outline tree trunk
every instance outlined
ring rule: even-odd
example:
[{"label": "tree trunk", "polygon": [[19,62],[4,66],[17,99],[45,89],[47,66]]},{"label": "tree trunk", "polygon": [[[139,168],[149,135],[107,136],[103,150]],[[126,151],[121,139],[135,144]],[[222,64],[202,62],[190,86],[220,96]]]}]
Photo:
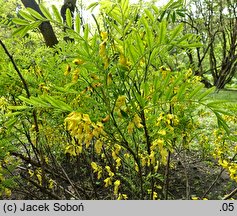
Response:
[{"label": "tree trunk", "polygon": [[67,8],[69,8],[71,12],[73,18],[73,16],[76,6],[76,0],[64,0],[64,3],[62,7],[61,8],[61,15],[63,19],[64,23],[66,20],[66,12]]},{"label": "tree trunk", "polygon": [[[72,18],[73,17],[76,6],[76,0],[64,0],[64,3],[62,7],[61,8],[61,15],[65,24],[66,20],[66,13],[67,9],[69,9],[71,13]],[[67,36],[65,37],[64,38],[65,41],[69,41],[73,42],[75,40]],[[63,30],[66,32],[66,28],[67,30],[66,26]],[[72,26],[72,29],[74,29],[74,26]]]},{"label": "tree trunk", "polygon": [[[42,34],[46,44],[48,47],[52,47],[58,43],[57,37],[56,36],[50,23],[50,22],[46,21],[48,22],[43,22],[39,27],[40,30]],[[28,7],[33,9],[39,13],[40,15],[44,17],[44,16],[35,0],[21,0],[21,1],[26,8]]]}]

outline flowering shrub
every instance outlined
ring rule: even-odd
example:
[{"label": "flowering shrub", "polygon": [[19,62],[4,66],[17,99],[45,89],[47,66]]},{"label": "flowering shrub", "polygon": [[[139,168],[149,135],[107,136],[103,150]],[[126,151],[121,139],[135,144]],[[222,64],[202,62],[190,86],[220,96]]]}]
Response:
[{"label": "flowering shrub", "polygon": [[[2,103],[1,108],[7,110],[0,115],[5,117],[3,124],[7,126],[9,120],[14,127],[8,128],[8,134],[12,134],[18,130],[17,137],[12,136],[7,139],[11,142],[15,142],[18,150],[8,149],[7,154],[12,155],[18,159],[22,166],[21,177],[31,184],[41,193],[47,198],[110,199],[169,199],[169,180],[172,167],[172,156],[181,151],[186,151],[196,145],[198,149],[202,149],[202,143],[206,143],[211,133],[200,126],[201,109],[209,109],[212,114],[216,116],[220,127],[228,134],[228,127],[222,116],[223,110],[213,102],[208,101],[207,97],[214,89],[206,90],[198,77],[193,75],[191,69],[181,69],[171,68],[164,58],[174,49],[189,49],[200,46],[193,35],[183,36],[182,31],[183,27],[181,23],[171,30],[171,19],[164,14],[171,9],[176,14],[177,4],[169,4],[165,10],[161,11],[154,5],[148,7],[143,10],[136,5],[129,5],[127,0],[120,1],[100,1],[101,16],[97,19],[97,31],[90,30],[87,24],[82,27],[75,17],[75,30],[71,29],[73,19],[67,18],[67,33],[74,39],[74,43],[60,42],[55,48],[56,52],[48,60],[42,61],[37,58],[37,66],[24,74],[27,82],[32,82],[32,95],[28,98],[24,91],[20,92],[17,100],[12,100],[7,103]],[[220,159],[220,164],[230,170],[231,177],[236,178],[233,172],[237,168],[230,162]],[[50,54],[49,50],[45,49],[40,51]],[[53,17],[50,21],[59,24]],[[217,157],[222,157],[221,153],[217,151]]]}]

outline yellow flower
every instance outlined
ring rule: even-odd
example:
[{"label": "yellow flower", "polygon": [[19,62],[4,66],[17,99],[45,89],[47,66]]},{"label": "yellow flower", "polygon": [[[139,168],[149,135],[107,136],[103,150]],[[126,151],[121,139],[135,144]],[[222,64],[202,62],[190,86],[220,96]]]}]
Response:
[{"label": "yellow flower", "polygon": [[32,170],[28,170],[28,172],[31,178],[32,177],[34,176],[34,172]]},{"label": "yellow flower", "polygon": [[163,147],[164,141],[163,139],[157,139],[153,141],[151,146],[151,150],[154,150],[158,147],[160,151]]},{"label": "yellow flower", "polygon": [[4,192],[7,197],[10,197],[11,195],[12,194],[10,189],[6,188],[5,188]]},{"label": "yellow flower", "polygon": [[127,200],[128,198],[129,197],[125,194],[123,194],[119,193],[117,200]]},{"label": "yellow flower", "polygon": [[139,172],[139,168],[137,163],[135,163],[135,171]]},{"label": "yellow flower", "polygon": [[109,187],[108,186],[112,185],[111,177],[109,177],[104,180],[105,184],[105,187]]},{"label": "yellow flower", "polygon": [[54,186],[54,181],[51,179],[49,179],[49,187],[48,185],[49,189],[52,189]]},{"label": "yellow flower", "polygon": [[221,159],[218,161],[220,165],[224,168],[228,168],[228,164],[229,165],[227,161],[225,160],[222,161]]},{"label": "yellow flower", "polygon": [[149,156],[150,160],[152,165],[155,165],[156,160],[155,159],[155,152],[153,150]]},{"label": "yellow flower", "polygon": [[64,75],[68,75],[70,73],[71,69],[70,65],[68,64],[66,67],[64,74]]},{"label": "yellow flower", "polygon": [[104,40],[99,46],[99,53],[100,57],[104,58],[106,55],[106,43]]},{"label": "yellow flower", "polygon": [[167,162],[167,159],[168,153],[166,149],[162,149],[160,152],[162,158],[161,161],[165,166]]},{"label": "yellow flower", "polygon": [[130,134],[130,136],[133,132],[134,127],[134,123],[133,122],[129,122],[128,127],[127,125],[128,134]]},{"label": "yellow flower", "polygon": [[42,177],[41,173],[37,173],[36,175],[38,179],[40,185],[42,185]]},{"label": "yellow flower", "polygon": [[120,96],[117,98],[115,106],[118,108],[120,108],[125,105],[126,97],[127,96],[123,95],[121,96]]},{"label": "yellow flower", "polygon": [[92,138],[93,138],[93,134],[92,133],[89,133],[85,134],[85,140],[84,141],[86,145],[86,149],[87,148],[90,146]]},{"label": "yellow flower", "polygon": [[98,175],[97,178],[100,179],[102,175],[102,167],[97,165],[94,161],[93,163],[92,161],[91,166],[94,171],[92,172],[95,173],[97,172]]},{"label": "yellow flower", "polygon": [[124,66],[127,66],[127,60],[123,54],[120,54],[119,59],[119,63]]},{"label": "yellow flower", "polygon": [[98,171],[98,175],[97,177],[99,180],[102,176],[102,168]]},{"label": "yellow flower", "polygon": [[118,194],[118,190],[120,185],[120,180],[116,180],[114,183],[114,195],[117,195]]},{"label": "yellow flower", "polygon": [[161,72],[166,71],[170,71],[170,69],[165,67],[166,66],[162,66],[159,68]]},{"label": "yellow flower", "polygon": [[72,156],[76,156],[75,149],[73,145],[68,143],[66,147],[65,148],[65,153],[69,153],[71,157]]},{"label": "yellow flower", "polygon": [[92,73],[91,75],[90,73],[90,77],[94,80],[99,80],[99,76],[95,75],[97,74]]},{"label": "yellow flower", "polygon": [[164,136],[165,134],[166,136],[166,132],[163,128],[163,130],[159,130],[158,133],[159,134]]},{"label": "yellow flower", "polygon": [[115,151],[112,151],[112,157],[115,161],[118,157]]},{"label": "yellow flower", "polygon": [[111,170],[109,166],[106,166],[105,168],[111,178],[112,176],[113,178],[114,174]]},{"label": "yellow flower", "polygon": [[190,69],[192,68],[188,69],[185,75],[186,80],[187,79],[191,77],[192,75],[192,69]]},{"label": "yellow flower", "polygon": [[127,160],[128,159],[130,158],[130,154],[129,153],[125,153],[124,156]]},{"label": "yellow flower", "polygon": [[104,41],[108,39],[108,33],[106,32],[101,32],[101,34],[100,34],[103,41]]},{"label": "yellow flower", "polygon": [[103,123],[108,122],[110,118],[110,115],[108,115],[100,121]]},{"label": "yellow flower", "polygon": [[174,115],[172,114],[167,114],[166,118],[167,116],[167,120],[168,118],[170,120],[174,118]]},{"label": "yellow flower", "polygon": [[237,144],[234,149],[235,152],[237,152]]},{"label": "yellow flower", "polygon": [[97,140],[95,144],[95,149],[97,154],[100,154],[101,152],[103,143],[99,140]]},{"label": "yellow flower", "polygon": [[145,156],[141,156],[141,164],[143,168],[146,164],[146,160],[147,161]]},{"label": "yellow flower", "polygon": [[115,153],[118,154],[121,149],[121,146],[117,144],[114,145],[115,149]]},{"label": "yellow flower", "polygon": [[158,197],[157,192],[153,192],[153,200],[156,200],[157,198]]},{"label": "yellow flower", "polygon": [[95,162],[91,162],[91,166],[95,173],[96,172],[98,171],[98,167],[96,163]]},{"label": "yellow flower", "polygon": [[154,171],[157,172],[159,167],[159,161],[156,161],[156,166],[154,167]]},{"label": "yellow flower", "polygon": [[85,62],[83,60],[79,59],[74,59],[73,62],[74,64],[79,65],[83,64]]},{"label": "yellow flower", "polygon": [[49,164],[49,159],[46,155],[45,157],[45,163],[48,164]]},{"label": "yellow flower", "polygon": [[228,167],[230,174],[230,175],[234,176],[235,175],[237,171],[237,167],[236,167],[232,165],[233,166]]},{"label": "yellow flower", "polygon": [[118,158],[116,160],[116,168],[118,169],[121,165],[121,160],[122,159]]},{"label": "yellow flower", "polygon": [[91,124],[91,122],[90,118],[88,114],[83,114],[82,119],[82,120],[88,124]]},{"label": "yellow flower", "polygon": [[78,69],[77,69],[73,72],[72,77],[72,82],[75,83],[76,83],[79,78],[79,74],[80,70]]},{"label": "yellow flower", "polygon": [[104,69],[106,70],[108,68],[109,64],[109,60],[107,56],[104,56],[103,59]]},{"label": "yellow flower", "polygon": [[135,117],[134,115],[133,121],[137,128],[143,128],[143,125],[141,123],[141,118],[137,115],[139,114],[135,114]]}]

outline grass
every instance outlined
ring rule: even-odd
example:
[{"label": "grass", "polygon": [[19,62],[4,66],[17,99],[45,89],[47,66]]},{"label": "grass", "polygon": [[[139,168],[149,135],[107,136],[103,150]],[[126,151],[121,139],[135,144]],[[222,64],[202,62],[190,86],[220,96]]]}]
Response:
[{"label": "grass", "polygon": [[214,93],[209,96],[211,100],[212,99],[215,100],[215,99],[217,100],[221,100],[236,101],[237,103],[237,90],[230,90],[226,89],[228,90],[222,90],[217,93]]}]

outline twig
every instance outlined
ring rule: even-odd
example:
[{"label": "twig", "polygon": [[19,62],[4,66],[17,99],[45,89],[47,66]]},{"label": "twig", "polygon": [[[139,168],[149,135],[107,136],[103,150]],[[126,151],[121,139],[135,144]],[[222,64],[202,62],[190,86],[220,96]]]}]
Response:
[{"label": "twig", "polygon": [[9,58],[14,67],[24,86],[24,88],[26,92],[28,99],[30,96],[30,94],[28,86],[25,79],[24,78],[17,66],[12,56],[9,52],[6,47],[2,41],[1,39],[0,42],[0,43],[3,48],[5,52]]},{"label": "twig", "polygon": [[21,176],[37,188],[44,194],[46,194],[53,198],[53,199],[60,200],[62,200],[60,199],[62,198],[57,195],[51,192],[44,187],[39,184],[26,176],[26,175],[21,174]]},{"label": "twig", "polygon": [[222,199],[222,200],[226,200],[234,196],[237,192],[237,188],[235,188],[231,193],[227,195],[223,198]]},{"label": "twig", "polygon": [[75,191],[76,193],[80,200],[81,198],[81,197],[78,191],[76,186],[75,185],[71,180],[65,171],[63,167],[59,164],[58,164],[63,173],[70,184]]},{"label": "twig", "polygon": [[[30,98],[30,93],[27,83],[19,69],[16,64],[13,58],[13,57],[9,52],[5,45],[2,41],[1,39],[0,42],[0,43],[3,48],[5,52],[9,58],[14,67],[15,70],[20,78],[21,82],[22,81],[24,88],[26,92],[27,98]],[[36,112],[37,111],[33,110],[33,116],[34,122],[36,133],[36,143],[38,143],[38,138],[39,130],[37,117]],[[38,150],[34,145],[32,145],[33,151],[34,151],[36,156],[37,156]]]},{"label": "twig", "polygon": [[[202,197],[203,198],[208,194],[213,187],[214,185],[220,177],[223,172],[224,172],[225,168],[222,167],[219,174],[218,175],[214,181],[208,189],[204,194]],[[237,155],[237,153],[235,153],[233,157],[232,157],[230,161],[233,161]]]}]

